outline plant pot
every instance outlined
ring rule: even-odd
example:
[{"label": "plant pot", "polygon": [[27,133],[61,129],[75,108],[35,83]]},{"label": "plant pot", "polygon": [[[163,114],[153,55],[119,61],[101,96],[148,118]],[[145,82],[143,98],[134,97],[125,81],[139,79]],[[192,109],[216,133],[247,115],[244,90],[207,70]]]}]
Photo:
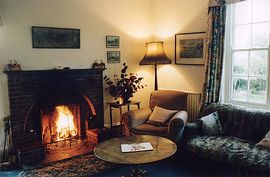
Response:
[{"label": "plant pot", "polygon": [[119,99],[119,103],[121,104],[125,104],[129,102],[130,102],[129,99],[131,97],[120,96]]}]

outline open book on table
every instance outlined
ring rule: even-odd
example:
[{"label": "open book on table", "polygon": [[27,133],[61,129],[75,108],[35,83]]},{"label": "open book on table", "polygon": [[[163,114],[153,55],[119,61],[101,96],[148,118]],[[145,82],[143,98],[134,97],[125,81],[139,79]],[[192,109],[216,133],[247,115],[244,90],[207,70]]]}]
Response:
[{"label": "open book on table", "polygon": [[150,142],[144,142],[140,143],[126,144],[121,144],[121,151],[124,152],[131,152],[146,151],[153,150],[153,148]]}]

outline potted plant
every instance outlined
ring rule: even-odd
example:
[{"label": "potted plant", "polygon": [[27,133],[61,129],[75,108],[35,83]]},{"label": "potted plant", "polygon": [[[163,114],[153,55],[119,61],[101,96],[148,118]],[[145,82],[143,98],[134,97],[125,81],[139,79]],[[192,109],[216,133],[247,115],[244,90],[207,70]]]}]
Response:
[{"label": "potted plant", "polygon": [[123,62],[123,68],[121,69],[121,73],[120,78],[118,75],[114,75],[114,79],[112,80],[107,76],[105,74],[104,78],[105,82],[108,87],[106,88],[109,92],[109,94],[117,100],[119,98],[123,100],[123,101],[124,102],[119,104],[124,104],[128,102],[130,97],[133,97],[133,94],[137,92],[139,89],[143,89],[146,85],[142,85],[141,82],[143,79],[143,77],[139,77],[135,74],[131,73],[127,74],[127,71],[128,67],[125,62],[124,64]]}]

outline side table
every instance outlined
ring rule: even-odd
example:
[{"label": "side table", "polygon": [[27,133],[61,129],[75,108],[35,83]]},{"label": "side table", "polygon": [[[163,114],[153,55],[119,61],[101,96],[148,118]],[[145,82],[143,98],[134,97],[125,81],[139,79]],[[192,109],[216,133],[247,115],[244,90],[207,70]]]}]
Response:
[{"label": "side table", "polygon": [[113,127],[112,123],[113,125],[112,118],[113,120],[112,115],[112,111],[114,108],[119,109],[120,115],[120,120],[121,134],[122,136],[122,122],[123,124],[122,115],[122,108],[123,106],[127,106],[127,110],[129,111],[130,110],[130,106],[133,105],[135,105],[136,106],[137,104],[137,109],[140,109],[140,103],[142,102],[136,101],[130,101],[124,104],[119,104],[119,102],[108,102],[109,106],[110,116],[110,124],[111,132]]}]

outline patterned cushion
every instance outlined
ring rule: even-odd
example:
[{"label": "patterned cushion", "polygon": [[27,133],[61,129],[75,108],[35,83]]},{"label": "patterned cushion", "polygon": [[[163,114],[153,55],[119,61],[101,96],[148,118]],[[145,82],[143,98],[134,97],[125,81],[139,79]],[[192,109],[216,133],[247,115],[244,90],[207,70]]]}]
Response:
[{"label": "patterned cushion", "polygon": [[261,148],[257,146],[249,141],[236,138],[232,137],[220,136],[213,136],[205,135],[203,136],[195,136],[189,139],[187,145],[187,149],[196,154],[204,158],[207,158],[219,162],[230,164],[239,167],[249,168],[253,170],[257,170],[266,171],[270,173],[270,150],[265,148]]},{"label": "patterned cushion", "polygon": [[221,135],[223,132],[221,124],[219,120],[219,117],[217,112],[215,112],[210,114],[206,116],[205,116],[200,119],[202,122],[202,129],[205,134],[212,135]]}]

